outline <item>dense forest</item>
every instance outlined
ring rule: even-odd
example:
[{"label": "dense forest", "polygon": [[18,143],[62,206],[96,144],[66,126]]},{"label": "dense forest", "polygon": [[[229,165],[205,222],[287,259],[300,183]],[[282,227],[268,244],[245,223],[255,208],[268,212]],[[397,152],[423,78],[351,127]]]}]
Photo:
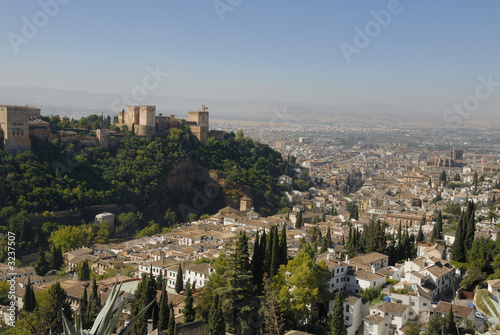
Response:
[{"label": "dense forest", "polygon": [[[16,233],[20,249],[32,249],[39,246],[45,246],[48,239],[57,226],[50,223],[50,213],[63,210],[74,211],[94,205],[108,204],[133,205],[134,211],[118,219],[118,232],[134,234],[143,229],[148,228],[153,231],[208,214],[213,214],[227,203],[228,196],[242,194],[242,187],[263,195],[255,199],[256,210],[265,215],[273,214],[287,206],[280,192],[285,188],[277,182],[281,174],[292,174],[296,165],[293,159],[284,160],[279,153],[269,147],[239,134],[227,133],[223,141],[210,140],[203,144],[185,127],[179,127],[164,136],[141,138],[129,135],[124,136],[115,150],[105,150],[98,146],[32,139],[32,150],[12,155],[0,150],[0,234],[8,230]],[[46,223],[41,227],[32,227],[28,217],[29,213],[47,217]],[[94,235],[105,235],[99,242],[105,242],[107,233],[94,226]],[[220,179],[218,184],[210,178],[209,171],[215,172]]]}]

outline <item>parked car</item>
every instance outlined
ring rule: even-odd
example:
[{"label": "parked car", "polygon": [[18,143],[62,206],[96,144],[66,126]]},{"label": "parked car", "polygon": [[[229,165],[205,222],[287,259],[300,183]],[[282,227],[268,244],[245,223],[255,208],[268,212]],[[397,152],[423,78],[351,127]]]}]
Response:
[{"label": "parked car", "polygon": [[487,319],[486,315],[480,312],[475,312],[475,316],[478,318],[485,320]]}]

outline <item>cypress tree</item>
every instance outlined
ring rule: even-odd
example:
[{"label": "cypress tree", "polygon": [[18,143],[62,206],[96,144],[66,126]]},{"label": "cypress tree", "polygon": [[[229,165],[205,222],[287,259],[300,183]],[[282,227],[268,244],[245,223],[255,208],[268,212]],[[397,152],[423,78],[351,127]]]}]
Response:
[{"label": "cypress tree", "polygon": [[417,245],[415,235],[412,233],[409,238],[408,255],[407,257],[411,259],[412,259],[416,258],[417,250]]},{"label": "cypress tree", "polygon": [[100,295],[98,292],[98,286],[97,286],[95,278],[93,280],[91,295],[90,301],[92,302],[91,306],[92,310],[92,315],[93,317],[96,316],[101,306],[101,302]]},{"label": "cypress tree", "polygon": [[254,285],[258,285],[259,283],[260,274],[262,265],[262,258],[260,255],[259,235],[259,231],[257,231],[255,238],[253,249],[253,254],[251,262],[252,273],[253,277],[253,281]]},{"label": "cypress tree", "polygon": [[156,289],[158,290],[162,290],[163,286],[163,281],[164,281],[163,277],[162,270],[160,270],[160,275],[159,273],[158,279],[157,277],[155,281],[156,283]]},{"label": "cypress tree", "polygon": [[166,288],[165,281],[162,281],[162,291],[160,300],[159,313],[158,329],[159,331],[164,330],[166,330],[168,327],[170,315],[170,311],[168,303],[168,294]]},{"label": "cypress tree", "polygon": [[248,237],[245,232],[241,232],[236,244],[236,267],[240,268],[246,271],[250,270],[249,257],[248,241]]},{"label": "cypress tree", "polygon": [[78,272],[78,276],[80,281],[86,281],[90,279],[90,268],[88,263],[86,259],[81,266]]},{"label": "cypress tree", "polygon": [[213,335],[226,335],[225,325],[225,321],[223,313],[221,306],[221,302],[218,295],[215,294],[211,309],[209,315],[208,322],[206,328],[206,334]]},{"label": "cypress tree", "polygon": [[331,244],[331,234],[330,227],[328,226],[325,238],[326,238],[328,246],[329,248]]},{"label": "cypress tree", "polygon": [[455,334],[457,333],[457,329],[456,324],[454,318],[452,306],[454,305],[450,305],[449,313],[445,316],[443,328],[444,328],[444,333],[449,334]]},{"label": "cypress tree", "polygon": [[259,245],[259,253],[260,261],[259,259],[260,268],[258,272],[259,277],[258,278],[258,288],[260,291],[260,288],[262,284],[263,277],[266,272],[265,267],[265,257],[267,253],[266,251],[267,245],[267,235],[266,231],[264,231],[261,237]]},{"label": "cypress tree", "polygon": [[175,290],[177,294],[180,294],[183,290],[184,289],[183,282],[183,276],[181,264],[179,262],[179,265],[176,278]]},{"label": "cypress tree", "polygon": [[457,224],[457,228],[455,236],[455,240],[452,247],[452,251],[451,256],[452,260],[460,262],[465,262],[466,255],[465,248],[465,232],[464,230],[465,214],[463,211],[460,220]]},{"label": "cypress tree", "polygon": [[343,314],[344,309],[343,304],[342,293],[337,291],[335,298],[335,302],[334,306],[330,326],[330,330],[329,335],[346,335],[347,331],[344,322],[344,312]]},{"label": "cypress tree", "polygon": [[266,274],[271,275],[271,271],[273,247],[274,242],[275,238],[275,232],[274,227],[276,226],[271,226],[270,231],[270,233],[267,239],[266,244],[264,260],[264,267],[263,273],[268,273]]},{"label": "cypress tree", "polygon": [[475,228],[475,206],[474,204],[471,200],[468,204],[467,213],[467,220],[464,224],[465,237],[464,241],[466,250],[470,250],[472,246],[474,240]]},{"label": "cypress tree", "polygon": [[279,263],[280,265],[284,265],[286,266],[288,262],[287,247],[286,227],[287,226],[283,226],[281,232],[279,243]]},{"label": "cypress tree", "polygon": [[302,214],[300,210],[299,211],[296,216],[296,221],[295,225],[296,229],[300,229],[301,228],[303,224],[302,219]]},{"label": "cypress tree", "polygon": [[422,223],[420,223],[420,226],[419,231],[417,237],[417,243],[420,243],[425,241],[425,239],[422,229]]},{"label": "cypress tree", "polygon": [[82,296],[80,300],[80,309],[79,307],[81,317],[82,319],[82,326],[85,330],[88,326],[90,322],[88,318],[88,298],[86,286],[84,286],[84,291]]},{"label": "cypress tree", "polygon": [[62,265],[64,264],[63,256],[62,255],[61,248],[56,247],[52,247],[51,252],[51,261],[50,265],[51,269],[60,270]]},{"label": "cypress tree", "polygon": [[28,275],[28,282],[25,289],[24,299],[23,310],[27,311],[28,312],[33,312],[36,307],[36,299],[34,293],[33,288],[30,281],[30,277]]},{"label": "cypress tree", "polygon": [[442,215],[441,211],[439,211],[436,223],[433,229],[431,238],[431,242],[433,242],[437,239],[441,239],[442,231]]},{"label": "cypress tree", "polygon": [[44,252],[40,247],[38,256],[38,260],[34,268],[37,275],[42,276],[43,276],[50,270],[49,267],[50,265],[46,258],[45,252]]},{"label": "cypress tree", "polygon": [[321,220],[322,222],[326,222],[326,214],[325,211],[322,215],[322,219]]},{"label": "cypress tree", "polygon": [[277,226],[273,226],[274,230],[273,234],[272,247],[271,259],[270,268],[270,277],[274,277],[277,273],[279,268],[279,258],[280,254],[279,247],[278,235]]},{"label": "cypress tree", "polygon": [[323,237],[321,246],[320,250],[320,254],[321,254],[327,251],[327,240],[328,239],[324,238]]},{"label": "cypress tree", "polygon": [[176,330],[175,315],[173,305],[171,301],[170,304],[170,317],[169,322],[167,335],[174,335],[176,334]]},{"label": "cypress tree", "polygon": [[185,295],[186,293],[184,301],[185,305],[183,310],[184,318],[184,323],[190,323],[194,321],[195,319],[195,311],[193,306],[194,302],[194,298],[193,298],[191,286],[189,280],[188,280],[186,284]]}]

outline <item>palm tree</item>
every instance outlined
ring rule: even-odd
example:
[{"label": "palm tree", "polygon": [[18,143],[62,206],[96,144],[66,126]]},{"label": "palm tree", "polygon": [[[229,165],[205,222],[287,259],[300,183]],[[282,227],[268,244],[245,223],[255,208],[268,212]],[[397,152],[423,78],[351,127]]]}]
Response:
[{"label": "palm tree", "polygon": [[497,222],[498,216],[494,211],[490,210],[487,214],[488,219],[489,219],[491,224],[493,224],[493,221]]}]

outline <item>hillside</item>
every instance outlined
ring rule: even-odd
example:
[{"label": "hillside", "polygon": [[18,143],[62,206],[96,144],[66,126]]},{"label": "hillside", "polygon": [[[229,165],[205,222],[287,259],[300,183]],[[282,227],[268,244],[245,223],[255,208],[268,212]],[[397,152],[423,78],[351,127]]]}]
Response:
[{"label": "hillside", "polygon": [[50,142],[33,139],[32,150],[14,156],[0,151],[0,234],[8,230],[15,231],[22,243],[39,234],[38,241],[25,246],[32,247],[45,241],[40,227],[32,227],[26,218],[28,214],[67,210],[72,212],[95,205],[114,204],[121,208],[133,208],[144,216],[143,222],[127,233],[133,233],[143,228],[148,220],[153,220],[163,227],[173,223],[164,218],[166,212],[175,212],[178,222],[186,222],[190,214],[213,214],[219,209],[247,193],[264,195],[255,200],[256,209],[266,214],[274,213],[285,205],[280,195],[279,176],[290,170],[288,162],[268,146],[248,139],[236,138],[234,133],[226,134],[225,140],[218,142],[211,140],[202,144],[187,128],[171,129],[169,135],[152,138],[125,137],[114,151],[106,151],[99,147],[89,147],[56,141]]}]

